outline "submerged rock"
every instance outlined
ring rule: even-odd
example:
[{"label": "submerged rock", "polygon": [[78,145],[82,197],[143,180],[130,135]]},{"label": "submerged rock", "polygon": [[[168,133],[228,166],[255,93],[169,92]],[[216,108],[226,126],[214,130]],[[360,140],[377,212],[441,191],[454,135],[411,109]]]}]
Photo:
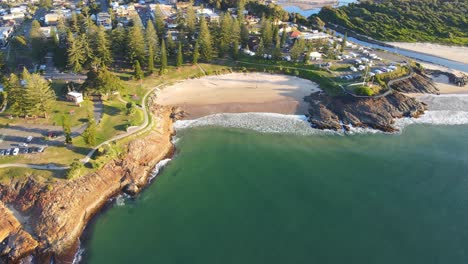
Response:
[{"label": "submerged rock", "polygon": [[128,184],[124,187],[123,192],[129,195],[135,195],[139,192],[139,188],[136,184],[132,183]]}]

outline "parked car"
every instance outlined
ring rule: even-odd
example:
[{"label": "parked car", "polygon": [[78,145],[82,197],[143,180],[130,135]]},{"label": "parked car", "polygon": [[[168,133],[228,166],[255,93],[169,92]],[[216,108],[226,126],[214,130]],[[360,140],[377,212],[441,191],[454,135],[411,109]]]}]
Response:
[{"label": "parked car", "polygon": [[27,151],[29,153],[33,153],[34,149],[32,148],[28,148]]},{"label": "parked car", "polygon": [[19,148],[14,148],[11,154],[11,155],[15,156],[19,154]]},{"label": "parked car", "polygon": [[11,149],[6,149],[5,152],[5,156],[12,154],[11,153]]},{"label": "parked car", "polygon": [[20,148],[19,150],[19,154],[27,154],[27,148]]},{"label": "parked car", "polygon": [[46,147],[47,146],[41,146],[37,148],[37,152],[41,153],[44,152],[44,151]]},{"label": "parked car", "polygon": [[32,136],[28,136],[26,140],[27,143],[30,143],[33,139],[33,137]]},{"label": "parked car", "polygon": [[0,156],[4,156],[5,154],[5,150],[1,149],[3,150],[0,150]]}]

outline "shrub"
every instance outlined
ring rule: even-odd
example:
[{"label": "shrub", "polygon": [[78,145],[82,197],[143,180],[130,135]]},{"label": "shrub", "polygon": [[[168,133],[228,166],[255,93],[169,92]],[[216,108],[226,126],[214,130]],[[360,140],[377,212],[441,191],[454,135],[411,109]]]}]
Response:
[{"label": "shrub", "polygon": [[359,86],[355,88],[355,92],[357,95],[370,96],[374,95],[374,91],[369,87],[365,86]]}]

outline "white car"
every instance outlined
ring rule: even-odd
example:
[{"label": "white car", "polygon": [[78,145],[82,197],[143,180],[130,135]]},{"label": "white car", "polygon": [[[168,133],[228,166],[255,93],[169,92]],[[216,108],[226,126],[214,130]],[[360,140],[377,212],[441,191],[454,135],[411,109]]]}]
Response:
[{"label": "white car", "polygon": [[18,155],[19,151],[19,148],[14,148],[11,155],[15,156]]}]

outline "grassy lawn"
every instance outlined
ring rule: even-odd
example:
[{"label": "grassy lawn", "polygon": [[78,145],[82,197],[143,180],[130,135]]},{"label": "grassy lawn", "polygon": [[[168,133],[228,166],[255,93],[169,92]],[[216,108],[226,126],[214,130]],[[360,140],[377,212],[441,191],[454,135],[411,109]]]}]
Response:
[{"label": "grassy lawn", "polygon": [[32,118],[17,118],[9,119],[8,116],[12,114],[8,108],[0,117],[0,124],[3,125],[9,124],[22,125],[34,124],[35,125],[50,125],[61,126],[62,120],[63,115],[70,115],[70,119],[72,127],[82,125],[87,122],[88,113],[92,113],[93,109],[93,105],[91,101],[85,100],[81,105],[81,107],[77,106],[72,102],[65,100],[66,83],[54,81],[51,85],[51,87],[55,92],[57,96],[57,101],[54,103],[47,119],[42,117]]},{"label": "grassy lawn", "polygon": [[142,124],[144,119],[143,112],[141,109],[137,109],[136,113],[131,117],[126,115],[126,104],[115,99],[113,100],[104,101],[104,112],[103,117],[101,121],[98,125],[96,140],[98,144],[103,142],[115,136],[126,132],[128,126],[137,126]]},{"label": "grassy lawn", "polygon": [[32,175],[36,176],[36,179],[40,179],[44,182],[50,183],[54,181],[58,178],[64,178],[65,174],[65,171],[52,171],[40,170],[36,170],[25,168],[5,168],[0,170],[0,183],[5,184],[9,184],[10,181],[16,178],[20,178]]}]

